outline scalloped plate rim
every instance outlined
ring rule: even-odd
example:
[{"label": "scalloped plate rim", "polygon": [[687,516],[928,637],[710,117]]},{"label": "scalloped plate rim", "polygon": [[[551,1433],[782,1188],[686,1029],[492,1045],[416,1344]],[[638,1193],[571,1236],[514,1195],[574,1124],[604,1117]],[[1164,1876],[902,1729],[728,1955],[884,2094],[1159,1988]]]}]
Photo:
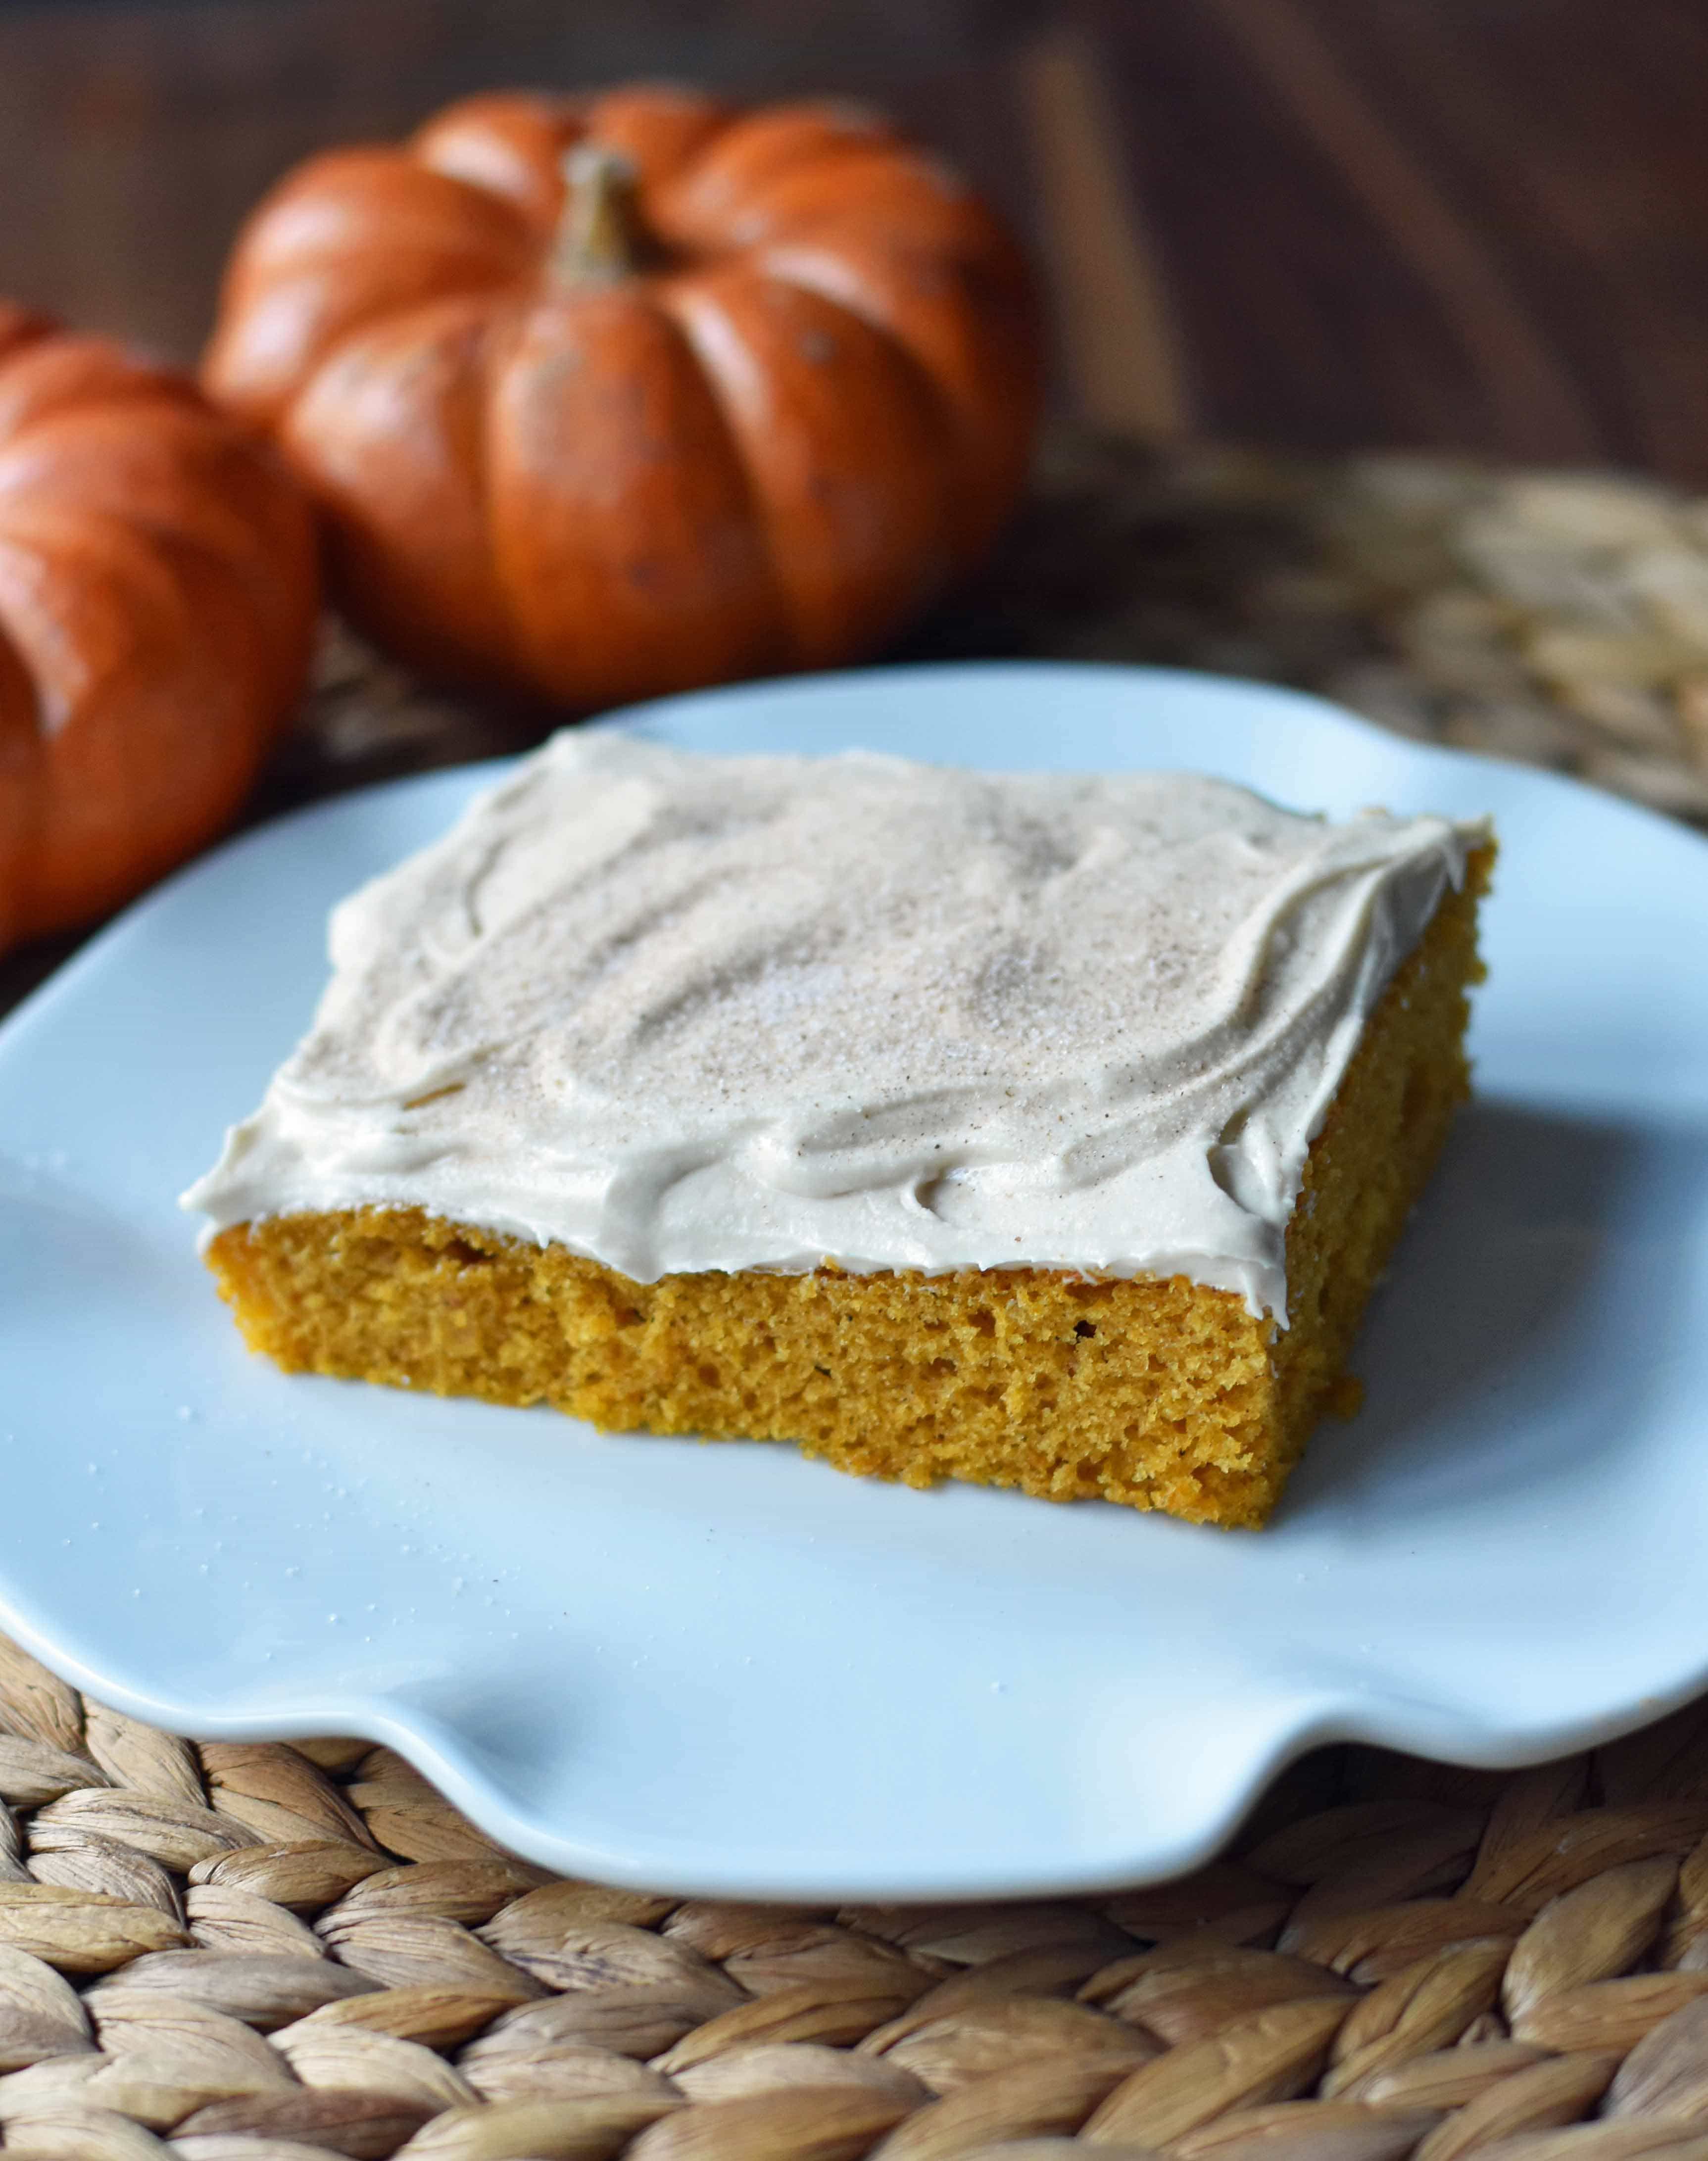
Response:
[{"label": "scalloped plate rim", "polygon": [[[1034,1896],[1092,1890],[1178,1873],[1211,1855],[1273,1774],[1303,1752],[1328,1741],[1355,1739],[1492,1768],[1514,1768],[1617,1737],[1687,1700],[1708,1683],[1708,1639],[1638,1698],[1593,1705],[1579,1716],[1483,1727],[1445,1705],[1398,1694],[1374,1703],[1352,1686],[1305,1691],[1253,1743],[1188,1835],[1161,1843],[1137,1830],[1124,1855],[1055,1863],[1042,1854],[1028,1863],[946,1881],[940,1862],[921,1872],[876,1856],[857,1868],[787,1867],[768,1877],[705,1855],[623,1849],[530,1812],[487,1769],[456,1728],[385,1694],[327,1690],[245,1706],[240,1691],[212,1697],[126,1674],[126,1660],[85,1641],[76,1620],[58,1621],[0,1575],[0,1619],[26,1648],[90,1693],[138,1717],[179,1731],[247,1738],[289,1738],[329,1731],[355,1731],[394,1746],[503,1844],[564,1872],[691,1895],[883,1898]],[[1307,731],[1380,747],[1388,761],[1502,777],[1493,791],[1581,808],[1638,841],[1695,849],[1708,877],[1708,845],[1675,825],[1560,774],[1500,767],[1449,747],[1402,742],[1310,695],[1181,670],[1130,669],[1114,664],[994,662],[930,664],[742,685],[651,702],[592,723],[649,729],[719,723],[726,714],[816,699],[945,690],[954,679],[975,688],[1002,678],[1071,690],[1095,683],[1287,711]],[[236,838],[174,875],[90,941],[0,1025],[0,1073],[13,1057],[30,1057],[30,1040],[102,976],[133,940],[147,941],[166,914],[200,883],[367,805],[463,784],[484,784],[514,761],[503,759],[409,777],[310,805]]]}]

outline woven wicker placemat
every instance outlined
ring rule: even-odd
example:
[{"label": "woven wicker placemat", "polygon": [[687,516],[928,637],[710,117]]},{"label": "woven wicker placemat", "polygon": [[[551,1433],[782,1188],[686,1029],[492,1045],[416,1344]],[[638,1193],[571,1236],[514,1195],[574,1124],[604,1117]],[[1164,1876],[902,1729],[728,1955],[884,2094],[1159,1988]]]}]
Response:
[{"label": "woven wicker placemat", "polygon": [[[1700,1705],[1612,1748],[1513,1777],[1473,1773],[1350,1747],[1319,1752],[1281,1778],[1223,1860],[1180,1883],[1094,1898],[1007,1905],[800,1909],[658,1897],[558,1881],[502,1853],[392,1752],[354,1739],[271,1746],[178,1741],[86,1701],[0,1638],[0,2137],[4,2153],[63,2161],[298,2161],[404,2153],[459,2161],[950,2161],[950,2157],[1166,2153],[1185,2161],[1438,2161],[1662,2154],[1708,2161],[1708,1707]],[[1224,450],[1153,451],[1071,438],[1052,445],[1030,508],[980,586],[909,642],[911,657],[1023,654],[1211,666],[1325,690],[1402,732],[1574,771],[1670,814],[1708,822],[1708,507],[1642,480],[1497,472],[1433,459],[1316,465]],[[544,716],[428,693],[332,627],[313,694],[256,799],[256,815],[375,778],[514,748],[539,735]],[[42,948],[0,971],[0,1005],[55,957]]]},{"label": "woven wicker placemat", "polygon": [[317,2153],[480,2161],[949,2161],[949,2157],[1165,2153],[1185,2161],[1451,2161],[1451,2156],[1708,2156],[1708,1716],[1700,1706],[1595,1754],[1502,1778],[1351,1747],[1320,1751],[1283,1777],[1223,1860],[1176,1883],[1095,1898],[1008,1904],[799,1908],[671,1898],[555,1879],[501,1852],[388,1749],[340,1739],[282,1745],[180,1742],[87,1701],[0,1638],[0,2117],[6,2153],[66,2161],[310,2161]]}]

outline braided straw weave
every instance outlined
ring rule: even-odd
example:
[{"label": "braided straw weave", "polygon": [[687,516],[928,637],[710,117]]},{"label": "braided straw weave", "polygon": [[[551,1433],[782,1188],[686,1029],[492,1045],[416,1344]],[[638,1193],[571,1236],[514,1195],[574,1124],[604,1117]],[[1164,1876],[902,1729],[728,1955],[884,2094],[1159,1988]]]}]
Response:
[{"label": "braided straw weave", "polygon": [[1166,2155],[1180,2161],[1708,2161],[1708,1711],[1700,1705],[1611,1748],[1515,1776],[1460,1772],[1361,1748],[1320,1752],[1278,1781],[1228,1856],[1191,1877],[1154,1888],[1051,1903],[817,1909],[681,1899],[553,1878],[499,1851],[392,1752],[354,1741],[192,1744],[151,1730],[85,1699],[0,1638],[0,2120],[5,2155],[54,2161],[315,2161],[327,2153],[445,2161],[956,2161]]}]

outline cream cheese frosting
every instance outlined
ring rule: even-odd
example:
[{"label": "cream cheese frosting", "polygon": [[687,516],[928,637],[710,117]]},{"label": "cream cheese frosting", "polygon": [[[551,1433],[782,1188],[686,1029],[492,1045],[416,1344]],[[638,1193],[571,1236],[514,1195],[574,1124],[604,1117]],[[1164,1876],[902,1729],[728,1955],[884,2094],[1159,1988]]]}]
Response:
[{"label": "cream cheese frosting", "polygon": [[1287,811],[1231,783],[1170,773],[990,774],[872,755],[731,758],[685,752],[626,733],[565,731],[474,803],[449,834],[346,899],[331,919],[331,977],[310,1032],[185,1203],[218,1227],[284,1213],[392,1204],[571,1249],[641,1281],[683,1271],[1046,1268],[1094,1275],[1183,1274],[1285,1320],[1284,1237],[1308,1153],[1372,1008],[1487,829],[1372,811],[1338,824]]}]

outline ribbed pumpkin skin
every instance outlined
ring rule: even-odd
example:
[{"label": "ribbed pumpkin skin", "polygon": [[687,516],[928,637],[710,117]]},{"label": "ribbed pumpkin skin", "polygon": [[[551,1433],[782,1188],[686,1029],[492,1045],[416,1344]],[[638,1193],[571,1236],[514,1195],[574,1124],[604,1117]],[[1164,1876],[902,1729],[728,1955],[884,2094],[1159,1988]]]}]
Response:
[{"label": "ribbed pumpkin skin", "polygon": [[211,407],[190,379],[137,362],[106,341],[60,333],[47,320],[0,303],[0,945],[87,920],[127,899],[213,836],[236,810],[306,675],[318,586],[311,511],[279,462],[254,433]]},{"label": "ribbed pumpkin skin", "polygon": [[[403,148],[335,151],[299,166],[259,206],[237,243],[203,378],[213,394],[272,429],[329,518],[337,595],[356,621],[418,667],[585,707],[746,674],[836,663],[872,648],[982,552],[1020,491],[1037,421],[1039,369],[1035,312],[1024,268],[1005,230],[954,176],[872,117],[829,106],[789,105],[739,114],[687,93],[637,89],[587,102],[517,94],[474,98],[441,112]],[[660,259],[620,283],[570,284],[553,268],[566,148],[587,143],[623,151],[638,174],[640,221]]]}]

